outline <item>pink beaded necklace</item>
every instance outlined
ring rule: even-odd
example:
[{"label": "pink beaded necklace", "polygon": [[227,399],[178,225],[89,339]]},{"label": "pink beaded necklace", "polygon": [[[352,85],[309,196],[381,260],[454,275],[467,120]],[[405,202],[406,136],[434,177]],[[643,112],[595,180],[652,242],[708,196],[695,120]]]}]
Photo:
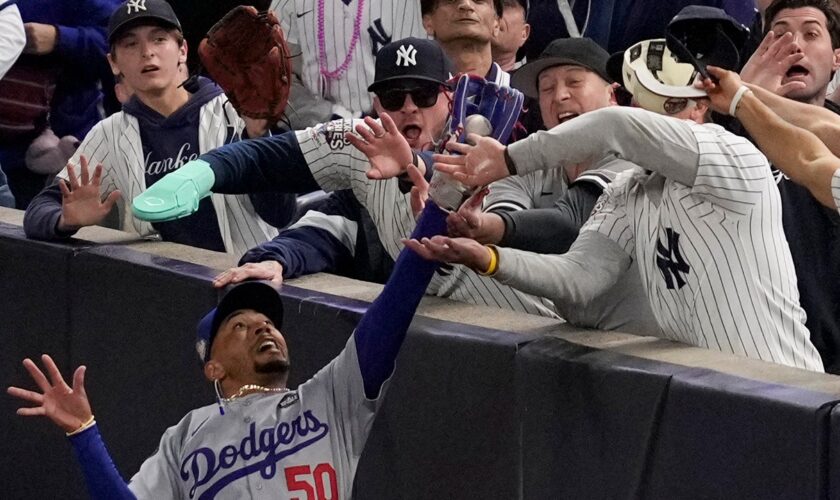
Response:
[{"label": "pink beaded necklace", "polygon": [[324,12],[325,4],[325,0],[318,0],[318,37],[319,63],[320,73],[323,77],[331,79],[339,79],[346,71],[352,59],[352,56],[360,37],[362,16],[364,8],[364,0],[358,0],[357,12],[355,17],[353,34],[350,42],[350,46],[342,64],[333,70],[327,69],[327,55],[325,45],[325,36],[324,32],[325,16]]}]

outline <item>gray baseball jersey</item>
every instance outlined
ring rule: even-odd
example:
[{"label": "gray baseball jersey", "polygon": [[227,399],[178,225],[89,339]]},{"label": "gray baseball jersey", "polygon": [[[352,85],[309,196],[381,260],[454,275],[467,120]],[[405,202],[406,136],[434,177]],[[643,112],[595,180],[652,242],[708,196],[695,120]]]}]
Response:
[{"label": "gray baseball jersey", "polygon": [[840,168],[834,172],[832,179],[832,192],[835,203],[838,208],[838,211],[840,211]]},{"label": "gray baseball jersey", "polygon": [[715,125],[700,125],[635,109],[615,108],[591,112],[577,118],[572,126],[563,125],[510,146],[509,151],[519,172],[577,162],[611,151],[641,167],[621,174],[608,188],[580,233],[599,232],[614,241],[631,259],[636,261],[656,319],[667,336],[687,343],[822,372],[822,363],[805,327],[792,259],[782,227],[780,198],[765,157],[751,143]]},{"label": "gray baseball jersey", "polygon": [[128,486],[139,499],[179,498],[183,499],[208,498],[228,499],[349,498],[358,461],[371,428],[379,400],[366,400],[353,335],[341,354],[296,390],[283,393],[257,393],[227,402],[223,416],[215,404],[191,411],[176,425],[165,432],[156,453],[145,461]]},{"label": "gray baseball jersey", "polygon": [[[410,235],[415,225],[415,220],[410,207],[410,194],[401,192],[397,178],[374,182],[365,176],[370,164],[366,156],[346,141],[343,134],[353,130],[362,120],[337,120],[323,125],[296,132],[296,136],[303,155],[316,181],[324,191],[352,189],[357,199],[368,211],[377,228],[378,234],[385,249],[394,260],[403,247],[402,240]],[[433,278],[426,293],[474,304],[491,306],[557,318],[551,301],[524,293],[480,275],[463,266],[443,266]]]},{"label": "gray baseball jersey", "polygon": [[[324,0],[323,19],[318,12],[318,0],[273,0],[271,8],[277,15],[289,42],[298,46],[301,52],[301,77],[306,88],[311,92],[345,108],[355,116],[372,110],[372,99],[366,88],[373,82],[376,53],[382,45],[408,37],[428,37],[423,27],[419,1],[357,0]],[[322,66],[329,72],[334,72],[343,65],[347,61],[345,72],[336,78],[326,77],[322,74]],[[322,40],[326,59],[320,57],[319,36]]]}]

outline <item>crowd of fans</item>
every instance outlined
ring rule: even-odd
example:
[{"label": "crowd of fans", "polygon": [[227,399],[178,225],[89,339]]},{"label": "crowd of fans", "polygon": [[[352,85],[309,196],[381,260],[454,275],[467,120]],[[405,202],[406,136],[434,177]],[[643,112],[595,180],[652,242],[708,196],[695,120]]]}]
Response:
[{"label": "crowd of fans", "polygon": [[[755,142],[769,158],[781,210],[765,214],[767,203],[747,213],[768,225],[780,218],[787,244],[768,253],[770,260],[743,272],[773,289],[750,299],[759,324],[777,309],[773,325],[788,335],[807,327],[806,339],[782,339],[776,348],[789,352],[816,346],[826,370],[840,370],[840,285],[823,277],[840,275],[836,241],[838,213],[830,208],[830,179],[822,192],[778,163],[753,131],[725,109],[711,105],[694,66],[676,60],[662,41],[640,42],[644,38],[663,38],[670,18],[689,4],[704,4],[699,11],[683,10],[688,17],[713,19],[740,29],[735,67],[747,88],[787,123],[810,130],[831,150],[838,109],[828,94],[840,57],[837,6],[827,0],[684,2],[656,10],[665,19],[641,18],[617,2],[607,12],[602,2],[435,0],[362,6],[373,28],[364,37],[359,26],[334,27],[333,39],[350,37],[359,42],[322,51],[323,28],[340,11],[296,12],[300,4],[276,0],[268,7],[278,14],[294,53],[295,78],[286,121],[275,124],[239,116],[213,81],[188,71],[188,44],[176,13],[166,2],[87,1],[71,9],[43,2],[3,2],[0,95],[5,104],[0,116],[0,203],[26,210],[25,229],[29,238],[66,239],[84,225],[109,223],[129,232],[242,256],[240,266],[222,273],[213,283],[219,287],[253,278],[275,282],[315,272],[328,272],[384,283],[426,195],[425,183],[440,160],[451,103],[451,77],[467,72],[522,91],[528,99],[513,137],[536,145],[549,162],[540,167],[534,152],[517,171],[530,173],[499,179],[449,217],[449,253],[426,293],[564,319],[576,325],[675,338],[694,344],[774,361],[788,358],[745,347],[766,334],[744,311],[749,293],[733,296],[710,308],[695,296],[676,299],[685,312],[677,314],[657,285],[694,276],[719,290],[727,281],[709,282],[718,254],[708,249],[689,258],[679,250],[695,244],[684,234],[681,248],[674,238],[674,222],[660,220],[651,242],[665,250],[635,255],[630,243],[619,240],[627,265],[597,288],[610,259],[593,257],[610,245],[602,244],[566,272],[538,255],[562,255],[572,262],[591,216],[613,197],[611,183],[637,166],[705,194],[712,209],[750,206],[748,185],[733,203],[696,186],[704,156],[680,157],[661,144],[632,145],[653,134],[668,136],[647,118],[626,124],[622,115],[608,115],[610,127],[587,129],[581,114],[627,104],[696,123],[713,123]],[[215,176],[212,192],[188,218],[165,222],[140,221],[130,210],[130,201],[168,174],[197,161],[209,165]],[[306,137],[350,131],[366,116],[388,120],[399,134],[360,143],[387,144],[376,157],[356,151],[347,156],[309,148]],[[500,279],[513,264],[507,248],[531,252],[557,273],[541,274],[569,289],[538,285],[534,276]],[[593,147],[582,157],[563,161],[537,132],[564,126]],[[418,166],[396,181],[359,179],[359,172],[406,159]],[[669,90],[651,89],[621,71],[633,65],[622,50],[642,51],[646,72]],[[486,247],[478,261],[451,254],[453,246]],[[409,45],[415,56],[401,73],[392,69]],[[44,91],[27,95],[14,86],[21,80]],[[777,280],[784,276],[796,286],[779,294]],[[684,150],[697,150],[697,138],[682,137]],[[153,22],[140,25],[133,19],[141,8]],[[484,265],[487,254],[499,259],[491,274]],[[633,155],[644,149],[659,149],[665,156]],[[680,165],[691,171],[684,177],[673,173]],[[721,317],[740,317],[730,328]],[[407,174],[419,184],[409,193]],[[615,130],[604,144],[604,130]]]},{"label": "crowd of fans", "polygon": [[[188,71],[189,46],[175,9],[163,0],[0,1],[0,205],[26,210],[24,228],[30,239],[67,239],[83,226],[109,222],[123,231],[240,256],[240,265],[217,276],[216,288],[257,278],[274,282],[323,271],[385,284],[404,246],[439,265],[425,293],[561,319],[578,326],[659,336],[702,347],[815,371],[840,372],[840,104],[832,81],[840,63],[840,7],[832,0],[745,0],[661,2],[645,2],[538,0],[419,0],[343,3],[354,15],[313,0],[271,2],[293,47],[295,75],[286,120],[276,124],[239,115],[213,80]],[[466,145],[446,141],[456,75],[467,73],[522,92],[528,97],[510,145],[472,136]],[[192,177],[206,192],[191,216],[171,221],[140,220],[131,210],[131,201],[173,174]],[[429,195],[429,181],[436,171],[475,188],[477,194],[447,216],[447,236],[408,241]],[[694,23],[680,46],[688,55],[671,50],[678,23]],[[692,52],[691,43],[712,43],[718,57]],[[725,60],[728,68],[706,67]]]}]

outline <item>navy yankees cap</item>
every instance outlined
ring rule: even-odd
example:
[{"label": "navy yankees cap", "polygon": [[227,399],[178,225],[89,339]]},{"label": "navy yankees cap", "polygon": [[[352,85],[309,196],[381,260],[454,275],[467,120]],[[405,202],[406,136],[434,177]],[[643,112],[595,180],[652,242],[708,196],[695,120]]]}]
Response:
[{"label": "navy yankees cap", "polygon": [[368,87],[368,92],[376,92],[388,83],[397,80],[411,79],[428,81],[446,85],[453,73],[454,67],[449,58],[437,42],[430,40],[410,37],[384,45],[376,55],[375,72],[374,82]]},{"label": "navy yankees cap", "polygon": [[118,6],[110,17],[108,27],[108,43],[113,43],[118,34],[131,27],[143,24],[159,24],[181,30],[181,25],[170,4],[164,0],[127,0]]},{"label": "navy yankees cap", "polygon": [[669,23],[666,29],[666,39],[668,48],[680,62],[692,64],[705,78],[707,65],[713,65],[734,71],[740,68],[740,50],[744,45],[749,35],[749,29],[719,8],[708,6],[691,5],[683,8]]},{"label": "navy yankees cap", "polygon": [[235,311],[246,309],[250,309],[263,314],[271,320],[278,329],[281,327],[283,318],[283,307],[281,298],[275,289],[267,283],[256,281],[239,284],[228,291],[217,306],[208,312],[198,323],[197,332],[196,351],[202,363],[206,363],[210,358],[211,347],[220,326],[223,321]]},{"label": "navy yankees cap", "polygon": [[611,81],[607,73],[606,67],[609,54],[595,42],[588,38],[562,38],[553,41],[546,47],[537,59],[524,65],[512,74],[511,81],[512,86],[532,98],[538,98],[539,94],[537,85],[539,74],[547,68],[562,65],[575,65],[584,67],[594,72],[607,81]]}]

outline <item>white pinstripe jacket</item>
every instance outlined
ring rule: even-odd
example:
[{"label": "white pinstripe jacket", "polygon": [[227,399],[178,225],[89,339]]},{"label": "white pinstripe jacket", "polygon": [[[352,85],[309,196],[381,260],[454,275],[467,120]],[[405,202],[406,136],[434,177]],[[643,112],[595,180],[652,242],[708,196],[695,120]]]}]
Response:
[{"label": "white pinstripe jacket", "polygon": [[[135,117],[124,112],[119,112],[98,123],[88,134],[70,161],[75,165],[80,165],[79,158],[83,153],[92,165],[103,164],[103,174],[101,188],[103,195],[117,189],[121,191],[123,201],[119,204],[122,230],[145,236],[157,235],[151,224],[133,217],[125,204],[146,190],[143,152],[138,121]],[[278,235],[277,229],[261,219],[255,210],[248,195],[231,195],[213,194],[211,199],[215,210],[220,231],[227,252],[238,256],[243,254],[249,249]],[[201,154],[224,145],[229,128],[233,129],[233,137],[239,137],[244,127],[244,123],[222,93],[203,105],[200,111],[199,150]],[[57,175],[61,178],[67,179],[66,168]]]}]

